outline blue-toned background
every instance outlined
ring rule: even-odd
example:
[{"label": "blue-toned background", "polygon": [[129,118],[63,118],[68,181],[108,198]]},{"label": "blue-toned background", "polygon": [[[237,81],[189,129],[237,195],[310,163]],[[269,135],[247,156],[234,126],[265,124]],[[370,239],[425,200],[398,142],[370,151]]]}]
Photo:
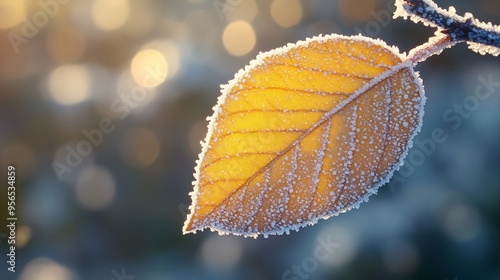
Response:
[{"label": "blue-toned background", "polygon": [[[261,51],[265,51],[321,33],[361,34],[379,38],[406,51],[426,41],[435,30],[413,22],[390,18],[394,9],[390,0],[283,0],[265,1],[243,0],[136,1],[128,0],[0,0],[0,224],[0,279],[59,280],[256,279],[496,279],[500,276],[500,59],[490,56],[480,56],[459,45],[417,66],[423,80],[428,98],[422,131],[404,166],[392,181],[358,209],[285,236],[253,240],[207,232],[183,236],[181,230],[190,199],[195,161],[200,150],[199,142],[206,132],[206,117],[210,115],[219,93],[219,85],[225,83]],[[16,274],[7,271],[7,167],[13,163],[17,169]],[[474,1],[437,1],[442,7],[455,6],[460,14],[470,11],[478,18],[500,24],[500,3],[496,0]],[[322,261],[315,256],[315,250],[327,251],[328,258]],[[325,249],[325,242],[336,243]]]}]

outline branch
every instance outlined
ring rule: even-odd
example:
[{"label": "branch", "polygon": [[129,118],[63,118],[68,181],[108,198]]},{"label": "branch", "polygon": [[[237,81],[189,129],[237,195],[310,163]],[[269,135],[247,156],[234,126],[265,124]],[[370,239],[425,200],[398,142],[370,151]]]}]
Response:
[{"label": "branch", "polygon": [[[442,32],[449,36],[452,42],[468,42],[473,50],[482,54],[489,53],[495,55],[500,55],[500,26],[496,26],[490,23],[481,22],[474,18],[472,14],[467,13],[463,16],[456,15],[456,10],[451,6],[448,11],[437,6],[433,1],[427,0],[396,0],[396,5],[397,9],[395,13],[395,17],[411,18],[415,22],[423,22],[424,24],[440,28]],[[476,44],[486,45],[480,47]]]}]

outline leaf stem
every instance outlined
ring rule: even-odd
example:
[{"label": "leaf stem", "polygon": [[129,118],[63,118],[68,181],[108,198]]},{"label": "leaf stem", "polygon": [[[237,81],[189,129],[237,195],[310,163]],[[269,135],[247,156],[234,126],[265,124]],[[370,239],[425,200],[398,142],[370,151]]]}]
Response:
[{"label": "leaf stem", "polygon": [[431,56],[439,54],[445,49],[450,47],[459,42],[453,40],[448,36],[443,34],[438,31],[436,36],[430,38],[428,42],[424,44],[418,46],[411,50],[410,51],[406,59],[407,61],[411,61],[414,65],[418,64],[420,62],[424,61]]},{"label": "leaf stem", "polygon": [[418,18],[423,22],[443,29],[450,38],[452,42],[457,42],[466,41],[500,48],[500,26],[495,26],[490,23],[486,24],[475,19],[472,14],[467,13],[463,16],[459,16],[455,14],[455,10],[451,7],[448,11],[438,7],[433,1],[427,0],[404,0],[403,7],[408,14],[416,16]]}]

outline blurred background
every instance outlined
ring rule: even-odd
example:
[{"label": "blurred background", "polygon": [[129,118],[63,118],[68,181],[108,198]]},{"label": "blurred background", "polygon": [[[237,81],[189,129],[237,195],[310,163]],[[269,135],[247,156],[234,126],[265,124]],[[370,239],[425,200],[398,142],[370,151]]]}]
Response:
[{"label": "blurred background", "polygon": [[[220,87],[259,53],[322,33],[359,34],[379,38],[406,51],[426,41],[435,30],[400,19],[392,19],[393,1],[375,0],[191,0],[187,1],[159,0],[0,0],[0,192],[2,225],[6,224],[7,165],[14,164],[17,170],[16,273],[7,272],[8,228],[0,227],[0,278],[27,280],[81,280],[237,279],[500,279],[500,78],[500,58],[472,53],[463,43],[417,66],[424,81],[428,98],[422,131],[415,139],[428,144],[435,129],[443,130],[446,141],[413,148],[405,165],[391,182],[358,209],[285,236],[253,240],[207,232],[183,236],[181,230],[190,202],[195,161],[206,131],[206,117],[211,115]],[[461,1],[436,1],[443,7],[454,5],[460,14],[470,11],[479,19],[500,24],[500,4],[497,0]],[[323,243],[319,240],[334,242],[338,245],[324,261],[315,259],[314,250]]]}]

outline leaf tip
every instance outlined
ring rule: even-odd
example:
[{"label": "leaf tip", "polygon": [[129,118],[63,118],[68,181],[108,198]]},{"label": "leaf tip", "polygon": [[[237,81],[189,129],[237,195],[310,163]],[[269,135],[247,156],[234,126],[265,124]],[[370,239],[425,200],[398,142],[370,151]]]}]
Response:
[{"label": "leaf tip", "polygon": [[200,230],[202,231],[202,228],[198,226],[195,220],[193,220],[192,214],[194,213],[191,213],[186,219],[183,227],[182,230],[183,235],[186,235],[192,233],[192,234],[196,234],[197,231]]}]

